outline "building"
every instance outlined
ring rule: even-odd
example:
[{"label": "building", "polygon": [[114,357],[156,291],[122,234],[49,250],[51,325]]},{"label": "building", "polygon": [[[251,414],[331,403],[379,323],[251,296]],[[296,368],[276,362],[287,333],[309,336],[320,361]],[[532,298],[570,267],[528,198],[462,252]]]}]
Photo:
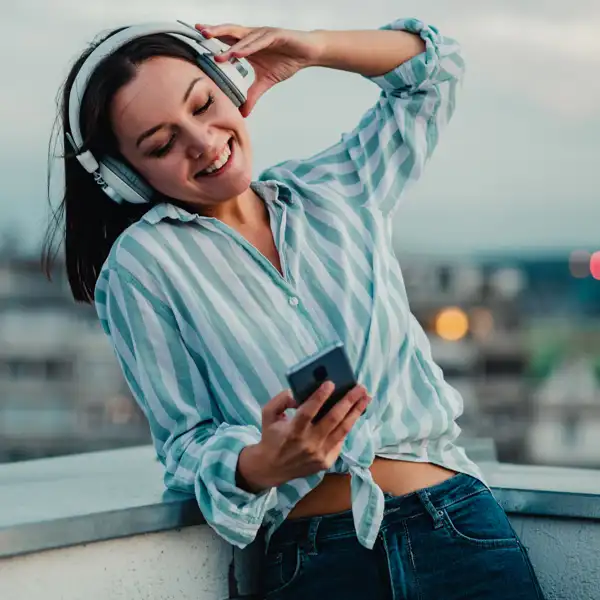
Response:
[{"label": "building", "polygon": [[[585,465],[594,463],[592,441],[600,427],[597,392],[600,370],[600,324],[591,307],[600,282],[578,278],[574,289],[568,286],[569,261],[519,263],[511,259],[489,263],[424,259],[423,257],[401,257],[410,306],[431,340],[432,352],[450,384],[460,390],[466,407],[459,423],[468,437],[493,438],[501,462]],[[147,423],[133,400],[93,308],[73,302],[62,267],[51,284],[44,279],[37,262],[20,256],[0,262],[0,462],[148,443],[150,439]],[[574,352],[588,360],[587,381],[595,381],[596,388],[581,383],[580,369],[563,370],[565,355]],[[582,393],[592,387],[595,391],[581,400]],[[577,399],[571,390],[582,387]],[[553,300],[537,301],[551,294]]]},{"label": "building", "polygon": [[108,340],[100,328],[93,308],[76,304],[70,296],[65,276],[58,272],[52,284],[45,280],[36,261],[14,258],[0,263],[0,461],[11,461],[51,455],[66,454],[145,443],[150,440],[147,425],[126,387]]}]

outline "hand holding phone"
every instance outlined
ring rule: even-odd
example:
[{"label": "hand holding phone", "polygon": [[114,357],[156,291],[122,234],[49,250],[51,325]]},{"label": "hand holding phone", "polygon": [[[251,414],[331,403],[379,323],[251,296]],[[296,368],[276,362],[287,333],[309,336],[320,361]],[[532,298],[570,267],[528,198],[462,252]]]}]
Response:
[{"label": "hand holding phone", "polygon": [[[330,468],[338,457],[346,437],[371,400],[365,388],[355,382],[349,363],[344,363],[344,354],[340,355],[339,348],[338,344],[308,359],[290,371],[289,379],[293,389],[294,398],[287,390],[278,394],[262,408],[262,438],[258,444],[247,447],[241,452],[238,463],[239,484],[253,493],[279,485],[293,479],[310,475]],[[297,406],[295,416],[289,419],[284,411]],[[320,367],[326,367],[326,373],[321,372]],[[332,380],[338,381],[338,389]]]}]

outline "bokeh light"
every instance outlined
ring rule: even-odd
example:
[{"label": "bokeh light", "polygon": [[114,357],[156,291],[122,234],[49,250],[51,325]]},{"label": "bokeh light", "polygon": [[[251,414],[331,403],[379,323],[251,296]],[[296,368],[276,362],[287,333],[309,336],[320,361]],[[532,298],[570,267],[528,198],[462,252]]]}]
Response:
[{"label": "bokeh light", "polygon": [[591,255],[589,265],[591,273],[595,280],[600,280],[600,250]]},{"label": "bokeh light", "polygon": [[436,317],[435,322],[435,330],[438,336],[448,341],[457,341],[465,337],[469,329],[469,320],[465,312],[461,309],[457,307],[450,307],[440,311]]},{"label": "bokeh light", "polygon": [[470,329],[474,337],[480,340],[484,340],[490,337],[494,330],[494,319],[490,310],[486,308],[476,307],[470,311]]},{"label": "bokeh light", "polygon": [[584,278],[590,275],[590,265],[591,253],[585,250],[574,250],[569,257],[569,268],[573,277],[578,278]]}]

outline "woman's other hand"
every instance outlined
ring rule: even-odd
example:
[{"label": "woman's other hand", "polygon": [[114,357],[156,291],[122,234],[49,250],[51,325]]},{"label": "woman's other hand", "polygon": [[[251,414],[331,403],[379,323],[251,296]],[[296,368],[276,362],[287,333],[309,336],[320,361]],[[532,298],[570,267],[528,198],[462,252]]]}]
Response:
[{"label": "woman's other hand", "polygon": [[358,384],[328,411],[318,422],[314,423],[313,419],[334,391],[334,384],[325,381],[311,397],[298,408],[293,418],[288,418],[285,412],[288,408],[295,408],[296,404],[289,391],[282,392],[269,401],[262,409],[262,437],[260,443],[245,448],[240,455],[238,465],[238,474],[241,486],[255,492],[279,485],[295,478],[308,476],[331,467],[339,455],[346,437],[371,400],[365,388]]},{"label": "woman's other hand", "polygon": [[239,108],[243,116],[248,116],[261,96],[274,85],[289,78],[301,69],[318,63],[322,48],[321,38],[318,31],[302,31],[268,27],[246,27],[234,24],[209,25],[197,24],[195,26],[205,38],[216,38],[230,46],[227,51],[215,56],[215,62],[224,62],[233,57],[248,59],[255,71],[255,80],[248,92],[247,101]]}]

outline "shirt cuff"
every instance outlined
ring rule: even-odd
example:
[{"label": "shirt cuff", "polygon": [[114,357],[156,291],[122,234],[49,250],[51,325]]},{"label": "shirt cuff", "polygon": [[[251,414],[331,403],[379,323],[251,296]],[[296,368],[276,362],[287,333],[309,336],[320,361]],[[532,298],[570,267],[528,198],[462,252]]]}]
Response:
[{"label": "shirt cuff", "polygon": [[242,548],[254,540],[263,522],[266,512],[277,504],[277,489],[273,487],[258,493],[249,492],[239,487],[236,481],[236,472],[240,453],[245,447],[259,442],[261,438],[260,430],[253,426],[237,426],[222,424],[205,444],[199,468],[200,476],[196,478],[196,495],[201,510],[210,526],[230,543]]},{"label": "shirt cuff", "polygon": [[366,78],[379,86],[383,91],[402,96],[409,95],[414,93],[434,80],[440,64],[440,48],[443,43],[443,39],[436,28],[417,19],[399,19],[391,23],[384,25],[379,29],[386,30],[405,31],[419,35],[425,43],[425,51],[403,63],[383,75]]}]

